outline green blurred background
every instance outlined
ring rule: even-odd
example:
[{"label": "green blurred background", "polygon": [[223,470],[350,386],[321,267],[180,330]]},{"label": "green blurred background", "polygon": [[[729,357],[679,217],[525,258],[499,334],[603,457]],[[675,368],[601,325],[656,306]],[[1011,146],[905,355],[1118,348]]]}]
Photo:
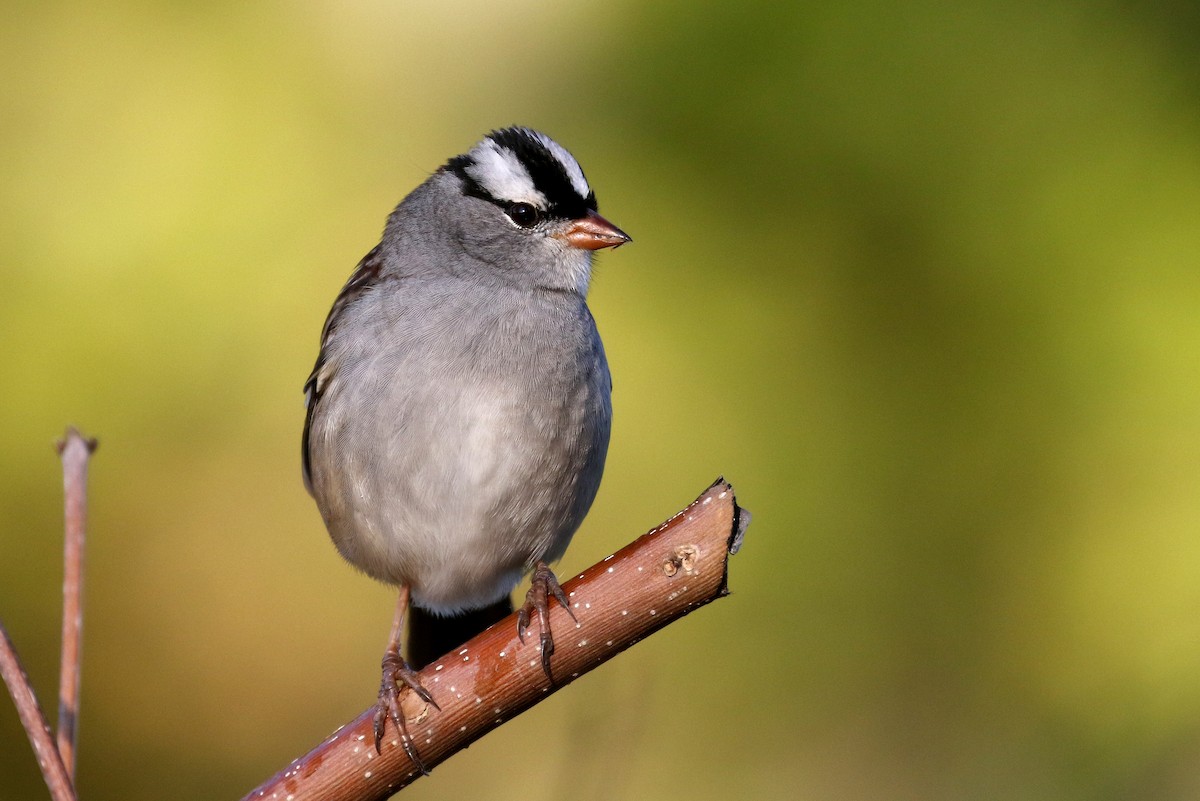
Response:
[{"label": "green blurred background", "polygon": [[[69,421],[102,439],[92,477],[79,787],[85,800],[237,798],[371,702],[394,596],[339,560],[299,479],[301,392],[329,303],[399,198],[492,127],[521,122],[547,131],[579,156],[608,216],[637,241],[599,259],[591,300],[615,372],[615,430],[604,487],[562,567],[569,575],[668,516],[724,472],[756,519],[731,571],[732,597],[665,630],[461,754],[409,790],[409,799],[1193,799],[1200,796],[1200,54],[1195,4],[1018,2],[771,4],[447,3],[351,2],[7,3],[0,36],[0,608],[47,707],[55,699],[61,558],[59,465],[49,445]],[[32,755],[7,700],[0,702],[0,800],[46,797]]]}]

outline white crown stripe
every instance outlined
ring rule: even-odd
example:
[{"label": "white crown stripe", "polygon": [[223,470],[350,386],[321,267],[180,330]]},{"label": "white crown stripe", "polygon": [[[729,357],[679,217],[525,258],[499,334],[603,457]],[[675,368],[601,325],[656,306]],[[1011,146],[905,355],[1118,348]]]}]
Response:
[{"label": "white crown stripe", "polygon": [[548,206],[546,197],[537,189],[527,169],[512,151],[502,147],[490,139],[484,139],[470,153],[472,162],[465,170],[491,197],[511,202],[525,202],[532,203],[544,209]]},{"label": "white crown stripe", "polygon": [[586,199],[592,191],[577,161],[568,151],[556,142],[540,132],[534,131],[534,135],[547,149],[551,154],[563,167],[573,187],[580,197]]}]

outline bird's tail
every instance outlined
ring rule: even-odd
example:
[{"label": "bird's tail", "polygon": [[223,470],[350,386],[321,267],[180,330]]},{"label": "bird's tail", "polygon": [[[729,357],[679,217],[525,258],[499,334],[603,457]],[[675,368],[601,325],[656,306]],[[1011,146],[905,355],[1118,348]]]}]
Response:
[{"label": "bird's tail", "polygon": [[444,655],[457,648],[487,628],[511,614],[513,610],[511,598],[505,597],[493,605],[448,617],[437,616],[417,606],[410,606],[408,611],[407,660],[414,669],[419,670]]}]

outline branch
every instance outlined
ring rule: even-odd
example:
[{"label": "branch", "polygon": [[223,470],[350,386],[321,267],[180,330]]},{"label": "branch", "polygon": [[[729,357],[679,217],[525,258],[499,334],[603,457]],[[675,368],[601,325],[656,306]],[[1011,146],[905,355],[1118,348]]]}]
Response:
[{"label": "branch", "polygon": [[20,720],[28,735],[49,790],[54,801],[76,801],[71,780],[52,739],[49,727],[6,629],[0,623],[0,673],[16,706]]},{"label": "branch", "polygon": [[96,439],[87,439],[73,427],[69,427],[57,447],[62,462],[65,500],[65,525],[62,633],[57,748],[68,776],[74,777],[79,702],[82,613],[83,560],[87,507],[87,473],[89,456],[97,447]]},{"label": "branch", "polygon": [[[555,633],[554,672],[559,682],[551,687],[541,668],[537,636],[520,643],[514,614],[475,637],[458,651],[430,664],[419,675],[442,709],[439,713],[406,689],[401,704],[422,760],[432,768],[571,681],[689,612],[727,594],[728,555],[738,551],[750,514],[737,506],[731,486],[721,478],[684,510],[613,555],[607,557],[563,585],[578,623],[556,604],[551,604],[551,629]],[[377,756],[372,741],[373,707],[334,732],[329,738],[245,797],[243,801],[276,798],[298,801],[376,801],[389,797],[422,775],[409,760],[394,733]]]},{"label": "branch", "polygon": [[58,744],[51,737],[49,726],[7,631],[0,623],[0,672],[16,707],[54,801],[74,801],[73,777],[76,745],[79,684],[83,542],[86,525],[86,482],[88,458],[97,446],[96,440],[85,438],[72,426],[56,445],[63,464],[65,502],[64,591]]}]

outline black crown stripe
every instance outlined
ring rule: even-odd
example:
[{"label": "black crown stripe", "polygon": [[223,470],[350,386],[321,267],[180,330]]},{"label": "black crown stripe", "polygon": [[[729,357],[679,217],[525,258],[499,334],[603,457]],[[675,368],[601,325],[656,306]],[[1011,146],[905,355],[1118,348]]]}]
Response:
[{"label": "black crown stripe", "polygon": [[[565,168],[541,141],[525,128],[513,127],[490,132],[487,137],[501,147],[513,153],[529,173],[535,188],[547,198],[550,207],[545,210],[548,216],[563,219],[578,219],[597,209],[595,193],[590,191],[586,198],[581,197],[575,189]],[[467,168],[475,164],[469,153],[451,158],[445,168],[460,178],[465,194],[505,207],[511,201],[494,197],[467,172]]]}]

